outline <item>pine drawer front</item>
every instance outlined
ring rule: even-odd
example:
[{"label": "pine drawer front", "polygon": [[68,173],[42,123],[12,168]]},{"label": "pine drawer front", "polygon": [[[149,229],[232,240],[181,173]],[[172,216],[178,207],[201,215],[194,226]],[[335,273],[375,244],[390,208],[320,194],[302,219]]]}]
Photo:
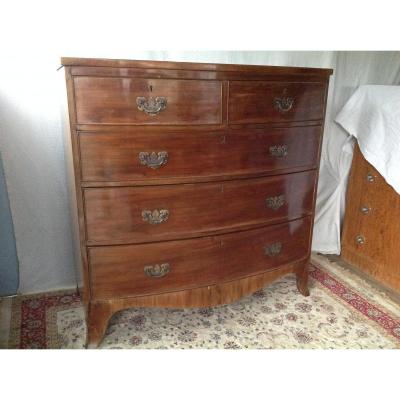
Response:
[{"label": "pine drawer front", "polygon": [[309,253],[309,243],[310,217],[265,228],[223,235],[176,241],[136,245],[89,247],[89,256],[93,299],[103,299],[144,295],[192,288],[240,278],[249,275],[261,273],[279,266],[306,258]]},{"label": "pine drawer front", "polygon": [[320,141],[322,129],[319,125],[309,127],[230,130],[223,132],[188,132],[174,133],[146,132],[124,133],[118,131],[111,133],[79,133],[79,142],[82,170],[82,181],[89,182],[137,181],[149,183],[166,179],[188,181],[233,176],[270,173],[271,174],[293,169],[309,169],[317,167]]},{"label": "pine drawer front", "polygon": [[233,124],[254,123],[305,121],[315,120],[318,121],[323,120],[326,88],[326,85],[322,83],[293,83],[258,81],[231,81],[229,87],[229,123]]},{"label": "pine drawer front", "polygon": [[168,240],[204,235],[220,231],[248,228],[253,226],[299,218],[312,212],[316,171],[298,173],[272,177],[208,183],[138,187],[89,188],[84,191],[88,240],[88,244],[110,244],[137,243]]},{"label": "pine drawer front", "polygon": [[113,78],[76,76],[74,80],[74,86],[76,106],[76,116],[78,124],[169,125],[185,125],[222,124],[222,85],[220,81],[164,79]]}]

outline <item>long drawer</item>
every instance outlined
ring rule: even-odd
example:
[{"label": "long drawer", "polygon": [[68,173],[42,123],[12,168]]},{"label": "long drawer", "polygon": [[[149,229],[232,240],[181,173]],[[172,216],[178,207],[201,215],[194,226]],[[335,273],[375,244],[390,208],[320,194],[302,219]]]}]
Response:
[{"label": "long drawer", "polygon": [[84,124],[116,124],[139,125],[183,125],[222,124],[222,83],[218,81],[171,79],[114,78],[78,76],[74,78],[77,123]]},{"label": "long drawer", "polygon": [[311,218],[309,217],[288,223],[236,233],[193,239],[136,245],[92,247],[88,248],[91,279],[91,292],[94,299],[106,299],[116,297],[125,297],[166,292],[191,288],[232,280],[266,271],[307,257],[309,250],[309,237]]},{"label": "long drawer", "polygon": [[104,242],[119,243],[135,243],[175,239],[233,229],[245,228],[270,222],[298,218],[311,212],[313,204],[314,186],[316,175],[315,170],[298,173],[271,177],[211,183],[133,187],[88,188],[84,190],[84,200],[86,212],[87,236],[89,245]]},{"label": "long drawer", "polygon": [[233,124],[277,122],[285,122],[315,120],[319,120],[323,119],[326,87],[325,83],[299,83],[255,81],[232,81],[229,86],[229,107],[228,111],[229,123]]},{"label": "long drawer", "polygon": [[82,181],[87,182],[135,181],[148,181],[172,178],[179,179],[203,178],[271,172],[301,168],[307,169],[316,167],[318,160],[318,152],[322,129],[319,125],[308,127],[278,128],[243,130],[229,130],[225,132],[197,132],[165,133],[147,132],[125,133],[118,132],[108,133],[79,133],[79,144],[82,172]]}]

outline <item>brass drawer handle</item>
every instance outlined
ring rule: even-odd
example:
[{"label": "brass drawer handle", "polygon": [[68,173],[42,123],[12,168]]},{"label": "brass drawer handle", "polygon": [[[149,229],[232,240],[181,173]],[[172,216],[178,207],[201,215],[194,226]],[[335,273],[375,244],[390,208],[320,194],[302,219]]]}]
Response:
[{"label": "brass drawer handle", "polygon": [[357,235],[355,239],[357,244],[360,244],[361,245],[365,243],[365,237],[361,235]]},{"label": "brass drawer handle", "polygon": [[286,145],[276,145],[274,146],[270,146],[269,149],[269,154],[273,157],[278,158],[282,158],[287,156],[288,154],[288,146]]},{"label": "brass drawer handle", "polygon": [[270,245],[266,246],[265,245],[264,251],[265,249],[265,255],[268,255],[269,257],[273,257],[281,253],[283,247],[281,242],[277,242]]},{"label": "brass drawer handle", "polygon": [[361,213],[366,214],[368,214],[369,213],[371,209],[370,208],[366,206],[362,206],[360,209]]},{"label": "brass drawer handle", "polygon": [[166,263],[162,263],[164,264],[158,264],[146,266],[144,267],[144,271],[147,276],[153,278],[158,278],[163,277],[169,273],[170,271],[170,264]]},{"label": "brass drawer handle", "polygon": [[156,115],[161,111],[165,109],[167,105],[167,101],[166,97],[148,97],[150,98],[142,97],[137,97],[136,99],[136,103],[140,111],[143,111],[147,114],[151,116],[155,116]]},{"label": "brass drawer handle", "polygon": [[286,88],[282,97],[275,97],[273,100],[274,106],[279,112],[283,113],[287,112],[291,110],[294,104],[294,98],[292,97],[285,96],[286,92]]},{"label": "brass drawer handle", "polygon": [[366,178],[369,183],[370,181],[370,183],[375,181],[375,176],[371,175],[373,174],[368,173]]},{"label": "brass drawer handle", "polygon": [[141,164],[153,169],[157,169],[166,164],[168,160],[168,152],[164,151],[162,151],[157,153],[155,152],[147,153],[149,152],[140,152],[139,155],[139,159]]},{"label": "brass drawer handle", "polygon": [[150,210],[143,210],[142,213],[142,220],[148,222],[153,225],[159,224],[168,220],[169,216],[169,210],[164,209],[158,210],[156,209],[152,211]]},{"label": "brass drawer handle", "polygon": [[281,195],[277,196],[269,197],[266,199],[266,204],[268,208],[270,208],[274,210],[277,210],[285,204],[285,195]]}]

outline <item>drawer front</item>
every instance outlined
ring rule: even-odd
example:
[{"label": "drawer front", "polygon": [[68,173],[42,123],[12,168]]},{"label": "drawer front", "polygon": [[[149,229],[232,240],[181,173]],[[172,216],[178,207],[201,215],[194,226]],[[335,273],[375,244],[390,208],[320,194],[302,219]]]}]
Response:
[{"label": "drawer front", "polygon": [[122,243],[135,243],[168,240],[213,233],[225,229],[235,229],[249,227],[270,222],[298,218],[312,211],[316,171],[298,173],[266,178],[249,179],[214,183],[136,187],[91,188],[84,190],[88,243],[93,244],[101,242]]},{"label": "drawer front", "polygon": [[222,85],[220,81],[207,81],[159,79],[109,78],[80,76],[74,78],[74,83],[76,106],[77,124],[115,124],[150,125],[213,124],[220,124],[222,120]]},{"label": "drawer front", "polygon": [[263,272],[307,257],[309,250],[309,238],[311,219],[307,218],[265,228],[230,234],[186,240],[136,245],[91,247],[89,253],[92,295],[94,299],[103,299],[151,294],[198,287],[235,279]]},{"label": "drawer front", "polygon": [[395,251],[395,243],[400,235],[399,217],[400,213],[400,197],[372,165],[365,160],[358,147],[356,147],[349,190],[350,197],[348,201],[348,210],[350,218],[346,216],[347,225],[343,242],[345,246],[351,248],[366,260],[368,266],[372,265],[375,273],[381,268],[385,270],[386,274],[390,275],[389,264],[395,265],[400,273],[400,267],[398,255]]},{"label": "drawer front", "polygon": [[229,122],[233,124],[238,123],[260,123],[273,122],[296,121],[321,120],[324,114],[325,95],[326,85],[321,83],[282,83],[259,81],[235,81],[230,83],[229,90]]},{"label": "drawer front", "polygon": [[79,141],[82,171],[82,180],[87,182],[94,181],[102,182],[111,181],[148,181],[169,178],[180,179],[212,177],[268,172],[300,167],[313,168],[317,166],[320,138],[323,129],[319,126],[307,127],[241,130],[201,133],[197,132],[167,133],[144,132],[140,133],[79,133]]}]

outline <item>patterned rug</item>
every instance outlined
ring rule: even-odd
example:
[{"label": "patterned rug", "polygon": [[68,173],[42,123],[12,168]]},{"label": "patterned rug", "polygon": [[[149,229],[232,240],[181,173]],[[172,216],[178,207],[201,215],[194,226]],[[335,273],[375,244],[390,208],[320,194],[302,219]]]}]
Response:
[{"label": "patterned rug", "polygon": [[[400,348],[400,306],[361,278],[322,256],[316,255],[312,260],[310,286],[311,295],[307,298],[298,294],[294,275],[285,276],[257,293],[229,305],[202,309],[129,309],[115,314],[110,321],[105,337],[100,347],[116,349],[136,348],[159,349],[185,349],[189,348],[214,349],[375,349],[387,349]],[[79,297],[75,292],[59,292],[1,300],[0,305],[0,347],[29,349],[38,348],[83,348],[86,329],[83,310]]]}]

